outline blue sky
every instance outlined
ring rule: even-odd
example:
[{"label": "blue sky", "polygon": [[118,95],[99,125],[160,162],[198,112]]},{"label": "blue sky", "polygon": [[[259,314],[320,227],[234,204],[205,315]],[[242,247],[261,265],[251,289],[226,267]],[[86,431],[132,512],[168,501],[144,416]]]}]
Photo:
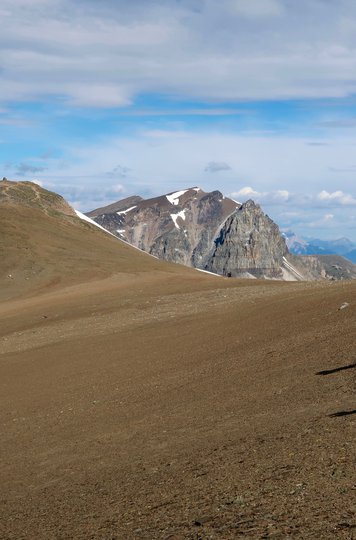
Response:
[{"label": "blue sky", "polygon": [[206,190],[218,189],[238,200],[255,199],[282,228],[289,228],[302,235],[325,238],[347,237],[356,242],[356,3],[351,0],[117,0],[2,0],[0,8],[1,27],[0,70],[0,162],[4,176],[10,179],[35,180],[65,196],[76,207],[85,211],[133,194],[146,197],[197,185]]}]

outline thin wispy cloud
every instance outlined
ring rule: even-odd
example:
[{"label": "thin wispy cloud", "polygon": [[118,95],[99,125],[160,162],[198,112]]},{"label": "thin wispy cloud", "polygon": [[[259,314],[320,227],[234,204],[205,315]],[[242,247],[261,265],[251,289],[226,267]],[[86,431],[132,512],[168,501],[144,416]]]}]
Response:
[{"label": "thin wispy cloud", "polygon": [[127,167],[120,165],[116,165],[112,170],[107,172],[106,175],[110,178],[127,178],[131,170],[129,167]]},{"label": "thin wispy cloud", "polygon": [[232,170],[230,166],[225,162],[218,162],[212,161],[208,163],[204,169],[204,172],[213,173],[215,173],[223,171],[228,171]]},{"label": "thin wispy cloud", "polygon": [[344,119],[341,119],[329,120],[321,122],[320,123],[319,125],[323,127],[340,129],[347,128],[355,128],[356,126],[356,118],[348,118]]},{"label": "thin wispy cloud", "polygon": [[309,141],[306,143],[308,146],[315,147],[319,147],[330,146],[330,144],[329,142],[313,141]]},{"label": "thin wispy cloud", "polygon": [[21,163],[16,166],[16,170],[15,174],[19,176],[33,175],[33,174],[45,172],[47,168],[42,166],[38,166],[32,165],[28,163]]},{"label": "thin wispy cloud", "polygon": [[329,169],[330,171],[338,174],[339,173],[356,173],[356,166],[352,166],[348,167],[329,167]]},{"label": "thin wispy cloud", "polygon": [[156,108],[158,109],[149,109],[127,110],[121,111],[120,114],[126,116],[140,116],[144,117],[157,116],[203,116],[211,117],[226,116],[238,116],[242,115],[253,114],[253,110],[226,108],[188,108],[162,109]]}]

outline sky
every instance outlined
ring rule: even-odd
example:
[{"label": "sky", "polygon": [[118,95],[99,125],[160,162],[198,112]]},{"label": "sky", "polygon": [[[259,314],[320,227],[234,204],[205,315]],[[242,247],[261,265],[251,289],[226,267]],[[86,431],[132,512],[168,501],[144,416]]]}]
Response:
[{"label": "sky", "polygon": [[334,239],[344,236],[356,241],[356,1],[349,0],[99,0],[2,0],[0,6],[0,163],[3,176],[13,180],[31,180],[61,194],[81,211],[87,211],[134,194],[149,197],[194,186],[210,191],[217,189],[241,202],[252,197],[285,230],[292,230],[302,236]]}]

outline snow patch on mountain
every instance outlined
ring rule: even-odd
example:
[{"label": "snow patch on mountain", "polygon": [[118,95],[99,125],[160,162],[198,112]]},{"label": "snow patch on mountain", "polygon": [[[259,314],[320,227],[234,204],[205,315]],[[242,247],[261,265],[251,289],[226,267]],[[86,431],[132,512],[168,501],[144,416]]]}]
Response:
[{"label": "snow patch on mountain", "polygon": [[133,206],[127,209],[122,211],[118,211],[117,214],[120,215],[124,215],[126,214],[137,207],[137,205],[136,205],[134,206]]},{"label": "snow patch on mountain", "polygon": [[302,280],[304,280],[304,278],[296,269],[296,268],[287,261],[286,257],[283,256],[283,263],[287,270],[287,271],[293,273],[291,274]]},{"label": "snow patch on mountain", "polygon": [[172,204],[174,205],[178,205],[179,203],[179,199],[182,195],[188,191],[189,190],[184,190],[169,194],[171,195],[166,195],[167,200]]},{"label": "snow patch on mountain", "polygon": [[185,210],[183,210],[176,214],[170,214],[171,217],[174,223],[176,228],[179,229],[181,229],[180,228],[177,222],[178,217],[182,218],[181,219],[185,220]]},{"label": "snow patch on mountain", "polygon": [[220,275],[212,272],[209,272],[209,271],[197,268],[196,269],[197,271],[212,275],[212,276],[219,277],[219,278],[224,277]]}]

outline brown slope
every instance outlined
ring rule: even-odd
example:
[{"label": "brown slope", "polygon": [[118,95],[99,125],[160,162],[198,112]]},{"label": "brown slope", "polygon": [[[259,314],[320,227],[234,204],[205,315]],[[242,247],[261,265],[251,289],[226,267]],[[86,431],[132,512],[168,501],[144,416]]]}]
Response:
[{"label": "brown slope", "polygon": [[[148,273],[125,288],[114,279],[52,293],[34,299],[3,304],[0,349],[0,408],[1,436],[0,537],[6,539],[179,539],[300,538],[320,540],[351,539],[355,524],[354,511],[355,415],[329,417],[334,413],[354,410],[355,368],[332,371],[355,363],[354,343],[356,283],[308,284],[246,282],[217,278],[188,284],[176,275],[173,279]],[[350,306],[339,310],[345,300]]]},{"label": "brown slope", "polygon": [[114,273],[131,274],[139,272],[156,271],[181,272],[185,270],[154,259],[111,236],[98,228],[78,218],[72,208],[60,196],[29,182],[17,182],[1,181],[0,186],[0,300],[28,293],[37,292],[51,286],[61,286],[109,276]]}]

